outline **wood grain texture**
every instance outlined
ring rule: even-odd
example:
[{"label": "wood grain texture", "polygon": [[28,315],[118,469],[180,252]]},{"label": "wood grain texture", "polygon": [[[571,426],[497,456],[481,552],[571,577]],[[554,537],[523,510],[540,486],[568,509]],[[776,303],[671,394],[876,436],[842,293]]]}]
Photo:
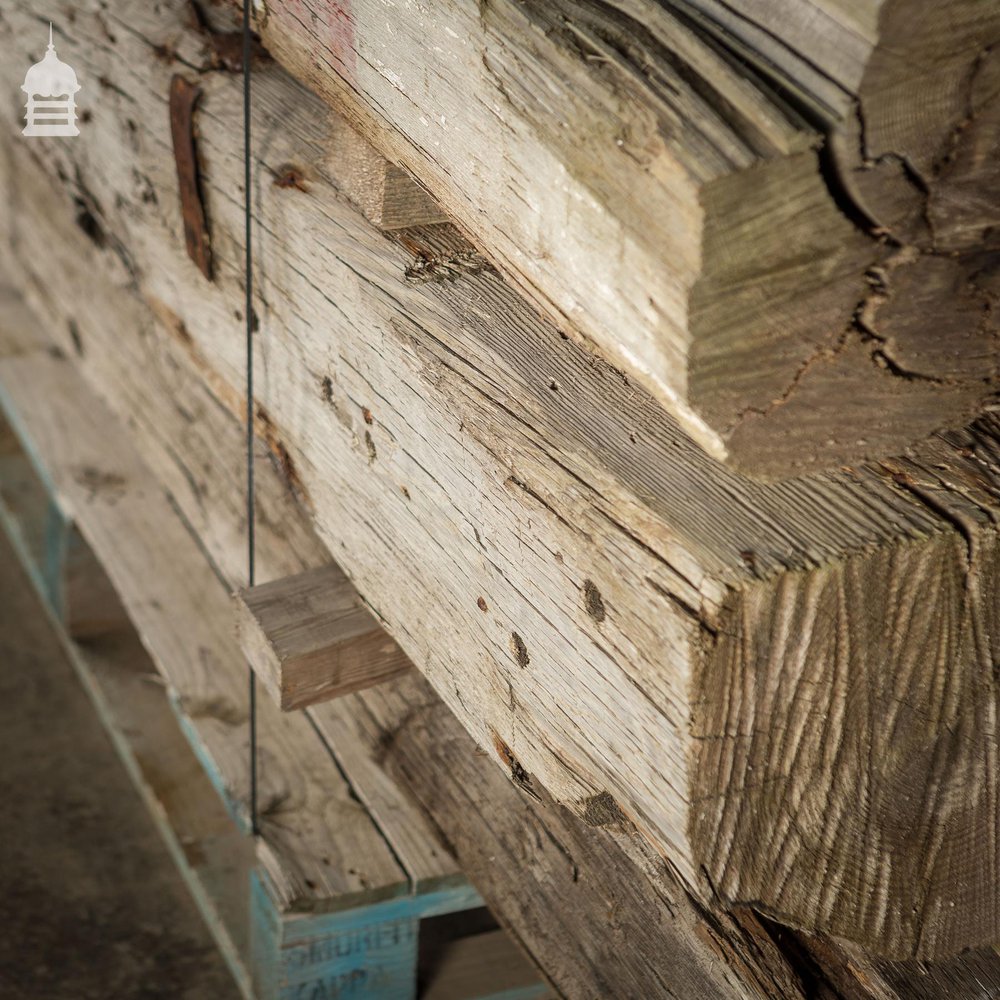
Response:
[{"label": "wood grain texture", "polygon": [[[764,940],[749,950],[724,916],[706,916],[669,869],[630,834],[646,864],[641,868],[611,838],[552,803],[519,792],[475,745],[426,682],[411,673],[398,696],[383,704],[376,689],[308,709],[356,790],[391,837],[394,851],[418,885],[448,884],[458,876],[452,851],[456,851],[483,891],[568,997],[591,998],[594,983],[604,983],[611,994],[694,1000],[758,997],[806,1000],[780,953]],[[181,352],[172,353],[170,343],[148,357],[147,383],[133,399],[118,393],[115,402],[129,406],[144,395],[147,403],[124,412],[145,456],[153,462],[214,559],[236,579],[244,573],[244,541],[224,527],[241,518],[241,431],[236,421],[211,396]],[[265,453],[258,468],[258,508],[270,513],[258,524],[259,561],[276,572],[289,572],[328,557],[276,465],[268,464]],[[411,763],[413,776],[404,788],[418,796],[419,808],[400,796],[400,786],[383,769],[397,754],[386,749],[392,741]],[[289,541],[312,538],[305,556]],[[128,361],[109,351],[113,364],[128,366]],[[118,293],[117,307],[124,307],[129,297]]]},{"label": "wood grain texture", "polygon": [[[492,904],[568,997],[592,997],[597,983],[606,995],[717,999],[723,997],[811,998],[834,996],[883,1000],[987,1000],[1000,982],[1000,961],[993,951],[974,952],[948,962],[879,964],[859,950],[848,951],[828,940],[805,938],[811,952],[804,959],[789,943],[797,938],[784,928],[766,928],[745,912],[737,918],[700,909],[670,872],[619,819],[597,828],[553,803],[517,790],[476,747],[424,681],[413,675],[397,690],[370,691],[316,707],[311,713],[349,774],[357,780],[358,766],[344,751],[365,759],[386,788],[378,812],[383,829],[392,829],[394,847],[409,868],[418,849],[436,838],[413,836],[420,825],[432,822]],[[243,571],[244,547],[225,526],[241,517],[240,431],[235,420],[207,396],[209,391],[172,340],[148,356],[145,405],[133,405],[126,394],[116,394],[138,439],[219,565],[237,579]],[[309,565],[307,552],[321,558],[319,543],[301,544],[309,535],[308,518],[274,464],[260,462],[258,505],[268,513],[258,531],[259,560],[277,574]],[[399,798],[398,787],[407,788],[422,808],[418,812]],[[397,785],[374,762],[371,751],[394,773]],[[366,781],[355,786],[365,796],[373,787]],[[115,363],[127,369],[128,361],[109,351]],[[411,832],[410,842],[398,837],[396,828]],[[130,300],[119,293],[119,310]],[[591,818],[609,815],[594,808]]]},{"label": "wood grain texture", "polygon": [[412,668],[410,662],[371,614],[350,581],[336,565],[332,564],[237,591],[234,600],[238,636],[244,655],[282,711],[297,709],[397,678]]},{"label": "wood grain texture", "polygon": [[[752,797],[735,841],[697,817],[706,776],[693,766],[710,758],[691,746],[714,726],[723,700],[748,670],[725,642],[747,617],[746,650],[768,647],[772,627],[766,612],[797,579],[822,580],[856,564],[874,580],[888,573],[896,551],[946,553],[967,536],[992,551],[994,430],[942,438],[909,463],[873,465],[762,486],[708,460],[644,392],[537,318],[490,269],[462,273],[456,281],[408,281],[414,251],[373,231],[323,174],[322,106],[276,72],[258,76],[262,175],[293,161],[316,171],[308,192],[262,184],[258,192],[263,269],[261,350],[263,378],[256,423],[266,455],[311,516],[326,545],[473,737],[523,787],[542,788],[584,817],[616,806],[700,893],[702,864],[719,874],[730,854],[746,872],[723,879],[728,899],[755,903],[797,925],[855,936],[890,954],[930,954],[997,936],[991,909],[979,898],[943,896],[944,876],[922,885],[893,882],[899,908],[927,905],[934,933],[913,920],[880,918],[846,857],[834,858],[823,892],[824,848],[788,837],[779,871],[794,870],[795,893],[747,847],[746,830],[787,823],[790,797]],[[11,266],[73,352],[67,320],[78,322],[79,363],[129,417],[144,424],[152,393],[127,373],[155,363],[163,385],[182,385],[177,368],[203,379],[211,398],[182,395],[193,412],[181,420],[184,444],[157,436],[164,466],[187,461],[168,451],[192,450],[192,510],[229,539],[239,537],[235,497],[202,496],[217,454],[210,432],[198,426],[216,409],[242,413],[240,343],[223,333],[240,307],[239,200],[228,197],[240,164],[232,80],[216,75],[204,79],[206,179],[220,251],[216,287],[193,280],[161,155],[166,139],[157,114],[168,68],[132,76],[147,41],[123,34],[113,52],[94,45],[79,57],[150,109],[135,153],[113,102],[91,122],[105,148],[123,149],[120,174],[107,174],[81,145],[38,161],[24,146],[7,149],[12,162],[39,168],[12,171],[14,205],[48,205],[46,217],[14,212]],[[884,861],[924,872],[940,854],[935,839],[963,821],[942,808],[919,837],[894,842],[897,812],[843,809],[843,842],[858,839]],[[76,188],[56,207],[52,181],[62,169],[102,205],[107,246],[85,274],[62,249],[74,234]],[[898,783],[887,755],[878,756],[880,718],[852,716],[859,752],[831,764],[833,788],[849,798],[862,782],[853,762],[863,759],[886,791]],[[902,644],[856,648],[860,684],[878,666],[888,676],[909,677]],[[445,226],[405,235],[435,259],[467,250]],[[959,851],[946,854],[951,880],[978,887],[991,861]],[[847,591],[845,616],[851,622],[890,613],[869,607],[867,595],[892,592],[885,580]],[[753,760],[736,755],[721,797],[741,803],[753,789]],[[134,21],[149,38],[178,33],[176,13],[137,11]],[[98,269],[131,305],[86,304]],[[44,254],[60,261],[62,288],[49,290],[34,265]],[[780,659],[753,672],[765,693],[793,666]],[[964,691],[981,684],[983,658],[957,660]],[[309,564],[308,540],[276,514],[272,522]],[[910,748],[927,738],[907,716],[891,745]],[[801,617],[817,654],[829,648],[822,618]],[[980,784],[968,798],[989,803],[992,777],[973,767]],[[165,426],[179,426],[170,395],[156,404]],[[823,776],[823,762],[803,756],[803,773]],[[985,713],[992,687],[969,696]],[[982,732],[982,752],[994,752],[995,732]],[[936,556],[913,562],[926,577]],[[946,754],[947,729],[935,739]]]},{"label": "wood grain texture", "polygon": [[[746,591],[707,659],[701,687],[706,697],[695,713],[696,778],[693,818],[696,839],[715,844],[706,861],[708,874],[724,897],[768,900],[767,907],[784,914],[802,909],[805,898],[824,931],[856,939],[907,941],[917,955],[955,953],[968,944],[989,944],[994,937],[997,871],[998,792],[996,705],[997,576],[1000,552],[993,529],[976,536],[971,555],[965,538],[948,535],[920,545],[901,545],[827,569],[786,575],[777,589],[754,587]],[[804,865],[817,874],[809,883],[797,877]]]},{"label": "wood grain texture", "polygon": [[[981,0],[870,0],[849,6],[834,1],[686,0],[668,6],[649,0],[403,4],[394,9],[391,33],[379,0],[273,0],[259,29],[274,55],[359,127],[390,158],[414,174],[499,266],[567,332],[583,336],[655,395],[709,453],[755,475],[776,476],[897,453],[937,429],[969,421],[998,391],[996,295],[982,280],[995,269],[999,167],[994,155],[1000,111],[997,85],[1000,13]],[[909,343],[931,338],[939,349],[918,354]],[[911,285],[923,289],[919,302],[906,293]]]},{"label": "wood grain texture", "polygon": [[[236,811],[245,808],[248,794],[244,663],[230,634],[229,601],[193,538],[105,408],[86,389],[67,361],[42,352],[0,360],[0,395],[8,417],[31,448],[68,516],[74,520],[107,572],[141,638],[196,731],[208,767]],[[331,761],[325,757],[306,719],[283,717],[264,703],[258,723],[262,749],[259,858],[285,910],[335,909],[406,891],[408,883],[382,837]],[[335,842],[327,830],[337,828]]]}]

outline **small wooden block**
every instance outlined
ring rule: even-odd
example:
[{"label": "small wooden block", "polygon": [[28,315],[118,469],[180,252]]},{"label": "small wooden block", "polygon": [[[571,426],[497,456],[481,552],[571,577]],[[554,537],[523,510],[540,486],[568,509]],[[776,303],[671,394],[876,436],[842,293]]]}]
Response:
[{"label": "small wooden block", "polygon": [[393,679],[411,668],[410,661],[376,621],[345,574],[335,565],[331,565],[243,590],[236,594],[238,636],[243,650],[256,674],[284,711],[301,708]]},{"label": "small wooden block", "polygon": [[395,230],[450,221],[431,196],[405,171],[387,160],[339,117],[331,120],[330,154],[327,167],[336,184],[345,195],[358,206],[369,221],[382,230]]}]

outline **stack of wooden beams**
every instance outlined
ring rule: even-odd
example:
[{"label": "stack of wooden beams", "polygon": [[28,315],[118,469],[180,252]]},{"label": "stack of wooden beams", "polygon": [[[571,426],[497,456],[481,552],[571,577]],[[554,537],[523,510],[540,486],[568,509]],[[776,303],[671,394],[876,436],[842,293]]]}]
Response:
[{"label": "stack of wooden beams", "polygon": [[[258,579],[239,607],[243,640],[271,691],[298,727],[365,750],[375,805],[413,795],[430,844],[441,834],[468,875],[560,992],[571,996],[984,997],[1000,983],[998,712],[1000,457],[997,284],[1000,184],[1000,11],[975,0],[871,0],[848,13],[831,1],[717,4],[715,0],[397,5],[269,0],[254,9],[263,46],[254,61],[254,162]],[[193,549],[235,590],[245,578],[242,107],[225,15],[187,2],[85,1],[56,39],[83,82],[80,137],[58,143],[21,140],[14,110],[1,164],[3,273],[38,318],[41,345],[14,320],[5,331],[0,386],[12,419],[41,394],[67,399],[82,376],[124,442],[56,460],[70,516],[117,489],[85,475],[132,448],[164,497],[153,516],[197,537],[183,543],[166,531],[128,578],[113,537],[88,539],[133,617],[168,632],[206,615],[200,584],[156,597],[139,579]],[[40,24],[28,0],[12,0],[0,24],[9,87],[38,53]],[[261,746],[309,779],[317,759],[264,724]],[[197,631],[176,657],[204,702],[223,672],[195,670]],[[278,807],[258,856],[309,829]],[[328,895],[327,870],[304,875],[290,896]],[[243,774],[221,782],[235,803],[246,803]],[[336,796],[336,777],[322,776],[313,802]],[[352,646],[321,638],[324,621]]]}]

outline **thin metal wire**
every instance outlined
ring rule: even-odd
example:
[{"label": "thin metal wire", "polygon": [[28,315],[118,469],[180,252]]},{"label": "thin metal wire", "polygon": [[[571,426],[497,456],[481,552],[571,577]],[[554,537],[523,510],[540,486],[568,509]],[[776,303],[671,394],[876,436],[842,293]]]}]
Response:
[{"label": "thin metal wire", "polygon": [[[246,505],[248,552],[248,587],[255,584],[255,524],[253,334],[254,325],[251,184],[251,64],[252,48],[250,0],[243,0],[243,70],[245,229],[246,409],[246,436],[247,490]],[[250,819],[253,836],[259,835],[258,796],[258,779],[256,679],[252,667],[248,666],[249,722]]]}]

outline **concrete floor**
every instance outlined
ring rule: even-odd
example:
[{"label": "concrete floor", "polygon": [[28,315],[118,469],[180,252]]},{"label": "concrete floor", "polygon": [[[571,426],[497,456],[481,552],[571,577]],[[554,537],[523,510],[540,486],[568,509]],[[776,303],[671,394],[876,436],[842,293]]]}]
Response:
[{"label": "concrete floor", "polygon": [[13,1000],[228,1000],[240,995],[155,828],[106,735],[4,533],[0,532],[0,802],[0,999]]}]

